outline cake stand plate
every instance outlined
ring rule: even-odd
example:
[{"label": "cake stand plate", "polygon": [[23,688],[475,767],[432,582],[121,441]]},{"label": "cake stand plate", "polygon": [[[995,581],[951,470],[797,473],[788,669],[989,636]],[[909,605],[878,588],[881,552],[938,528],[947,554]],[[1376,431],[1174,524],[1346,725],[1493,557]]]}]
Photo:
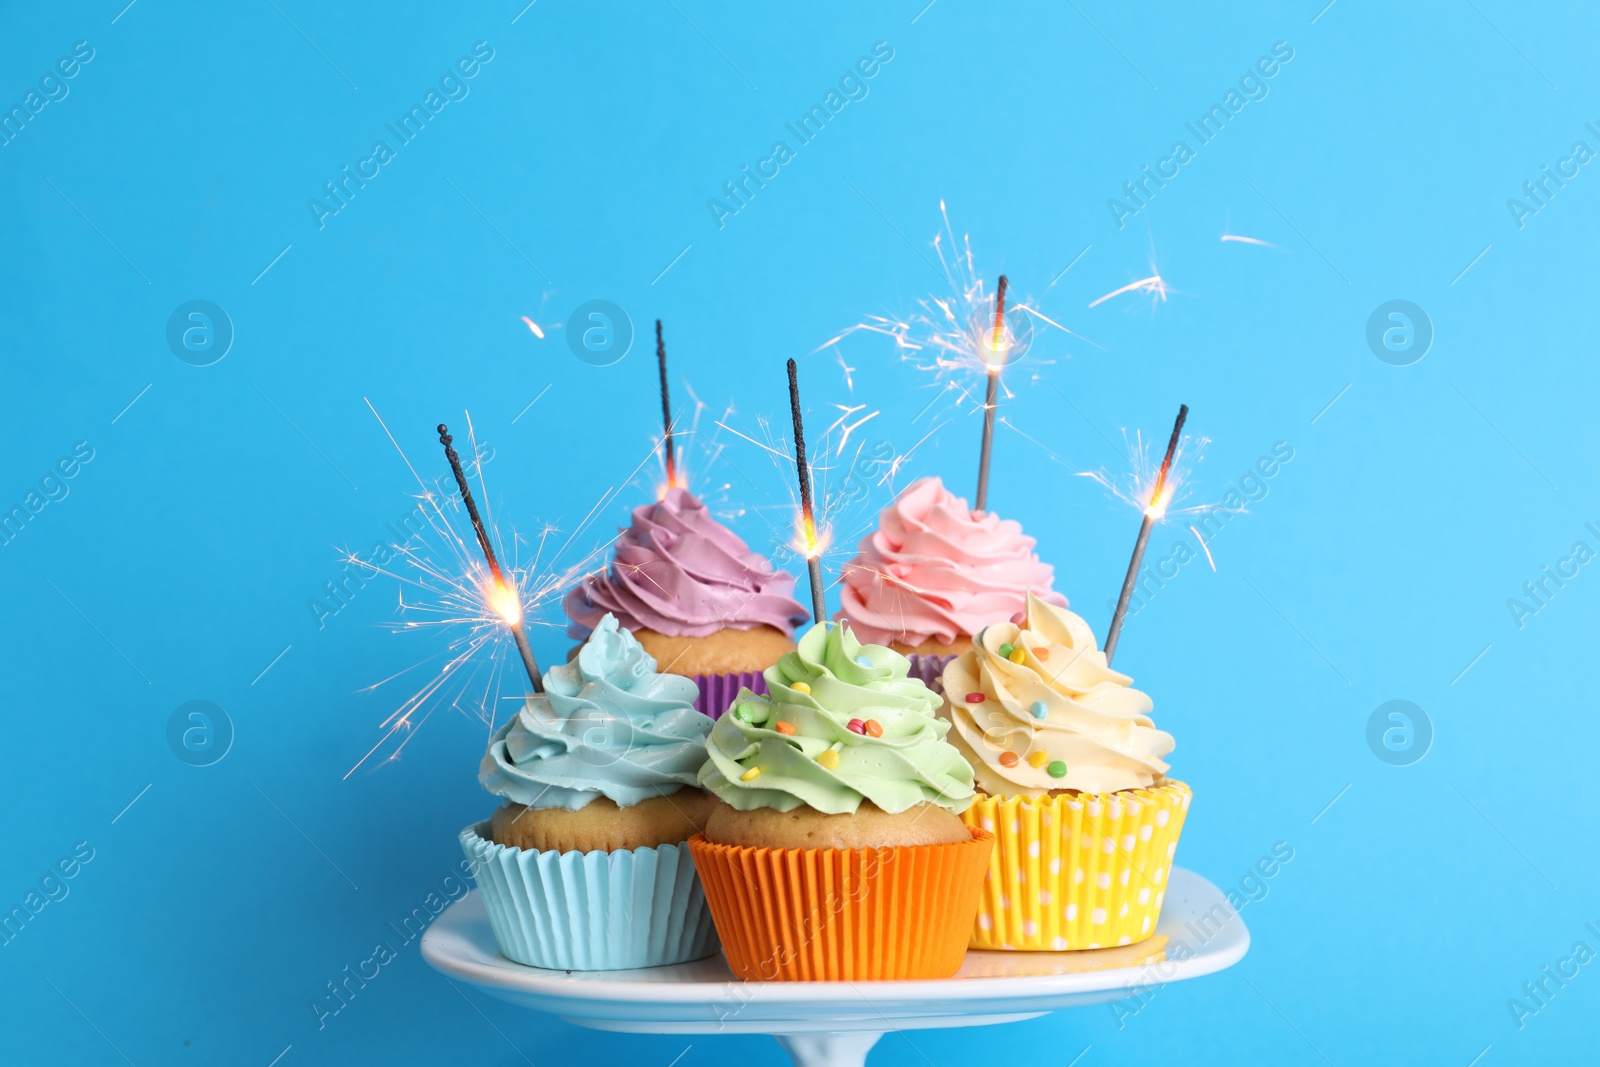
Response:
[{"label": "cake stand plate", "polygon": [[721,955],[685,964],[625,971],[573,972],[539,969],[516,964],[500,954],[477,890],[451,905],[424,933],[422,955],[435,969],[514,1004],[553,1014],[574,1025],[609,1031],[662,1034],[768,1034],[775,1037],[800,1067],[861,1067],[871,1046],[886,1032],[986,1025],[1030,1019],[1052,1011],[1111,1002],[1164,983],[1203,976],[1230,967],[1245,955],[1251,938],[1243,922],[1216,887],[1195,873],[1174,866],[1156,935],[1136,945],[1077,953],[969,951],[958,975],[944,980],[852,982],[744,982],[734,978]]}]

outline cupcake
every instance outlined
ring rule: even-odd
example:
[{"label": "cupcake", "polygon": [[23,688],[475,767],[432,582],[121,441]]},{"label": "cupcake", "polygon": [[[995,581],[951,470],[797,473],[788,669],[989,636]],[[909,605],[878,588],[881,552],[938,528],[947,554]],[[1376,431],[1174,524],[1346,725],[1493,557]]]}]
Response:
[{"label": "cupcake", "polygon": [[847,621],[859,638],[913,656],[913,671],[933,683],[951,656],[969,650],[977,629],[997,619],[1009,619],[1021,612],[1030,591],[1064,607],[1066,600],[1051,591],[1054,570],[1034,553],[1035,540],[1023,534],[1019,523],[969,509],[966,500],[952,495],[937,477],[925,477],[912,483],[881,513],[878,528],[860,542],[857,555],[843,570],[840,621]]},{"label": "cupcake", "polygon": [[545,673],[545,693],[531,696],[517,715],[495,733],[479,770],[480,784],[507,802],[490,819],[461,832],[462,847],[475,870],[496,937],[505,956],[531,966],[576,970],[647,967],[702,958],[716,951],[714,932],[685,841],[702,827],[714,799],[696,786],[710,721],[693,707],[697,688],[684,677],[657,673],[655,663],[638,642],[608,614],[598,623],[573,660]]},{"label": "cupcake", "polygon": [[1109,668],[1086,621],[1067,609],[1030,594],[1021,623],[998,623],[981,630],[973,647],[944,668],[944,715],[954,725],[949,739],[972,764],[979,796],[962,816],[969,826],[993,832],[997,838],[971,943],[976,948],[1067,950],[1127,945],[1150,937],[1158,920],[1177,843],[1191,799],[1189,786],[1166,777],[1174,739],[1151,722],[1151,698],[1131,687],[1131,678]]},{"label": "cupcake", "polygon": [[690,845],[731,969],[745,980],[851,980],[949,977],[961,965],[991,847],[991,834],[966,827],[958,815],[973,801],[972,768],[944,738],[950,725],[936,717],[939,698],[908,672],[908,660],[886,647],[861,644],[841,625],[824,624],[806,633],[798,647],[765,672],[769,696],[744,690],[712,731],[698,781],[720,800]]},{"label": "cupcake", "polygon": [[710,715],[719,715],[740,686],[760,687],[760,671],[794,648],[794,628],[809,617],[805,608],[793,598],[794,576],[777,569],[712,516],[704,504],[684,488],[669,488],[658,502],[634,509],[631,525],[621,532],[611,565],[586,577],[566,596],[564,607],[571,620],[570,635],[584,638],[605,615],[614,615],[666,672],[696,679],[701,691],[697,706]]}]

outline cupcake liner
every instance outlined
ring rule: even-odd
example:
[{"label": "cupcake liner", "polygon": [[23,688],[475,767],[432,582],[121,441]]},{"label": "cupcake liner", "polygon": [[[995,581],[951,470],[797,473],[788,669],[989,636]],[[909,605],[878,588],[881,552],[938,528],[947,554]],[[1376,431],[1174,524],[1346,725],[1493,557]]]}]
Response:
[{"label": "cupcake liner", "polygon": [[970,842],[871,849],[774,849],[712,844],[700,833],[688,840],[731,971],[743,980],[874,980],[946,978],[960,968],[993,844],[992,835],[976,830]]},{"label": "cupcake liner", "polygon": [[983,887],[981,906],[971,934],[971,946],[983,949],[1060,950],[1094,949],[1136,943],[1151,936],[1158,921],[1178,839],[1193,795],[1186,783],[1170,782],[1162,786],[1109,793],[1027,797],[980,797],[962,816],[967,826],[992,832],[997,839]]},{"label": "cupcake liner", "polygon": [[912,653],[907,656],[911,663],[910,676],[920,678],[930,689],[939,694],[943,695],[942,674],[945,667],[956,658],[956,654],[926,655]]},{"label": "cupcake liner", "polygon": [[459,838],[486,905],[492,929],[504,955],[519,963],[542,968],[570,970],[606,970],[659,966],[703,958],[716,952],[718,940],[687,848],[683,844],[614,851],[570,852],[527,850],[495,844],[489,837],[489,821],[464,828]]},{"label": "cupcake liner", "polygon": [[756,695],[764,695],[768,692],[763,673],[758,672],[743,672],[709,675],[695,675],[693,679],[700,690],[694,706],[714,720],[721,716],[733,703],[741,688],[747,688]]}]

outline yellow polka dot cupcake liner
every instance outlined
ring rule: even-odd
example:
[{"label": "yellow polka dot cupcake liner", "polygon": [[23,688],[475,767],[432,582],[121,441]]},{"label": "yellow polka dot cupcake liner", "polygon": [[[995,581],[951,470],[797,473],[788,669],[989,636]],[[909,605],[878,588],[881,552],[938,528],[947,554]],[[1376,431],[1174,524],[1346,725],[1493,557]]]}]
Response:
[{"label": "yellow polka dot cupcake liner", "polygon": [[1193,794],[1184,782],[1168,782],[1160,786],[1101,794],[1079,794],[1039,797],[995,797],[982,794],[962,816],[969,827],[992,832],[995,842],[970,943],[971,948],[1054,951],[1096,949],[1137,943],[1153,935],[1161,910],[1178,840]]}]

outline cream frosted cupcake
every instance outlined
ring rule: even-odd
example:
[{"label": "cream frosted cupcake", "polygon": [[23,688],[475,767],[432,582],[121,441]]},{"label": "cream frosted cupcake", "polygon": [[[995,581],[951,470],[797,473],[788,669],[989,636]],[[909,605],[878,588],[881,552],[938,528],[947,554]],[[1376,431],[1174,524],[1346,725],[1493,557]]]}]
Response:
[{"label": "cream frosted cupcake", "polygon": [[714,518],[703,503],[686,489],[670,488],[657,503],[636,508],[616,544],[614,558],[607,568],[586,577],[566,596],[564,607],[572,622],[569,634],[583,638],[607,613],[616,617],[655,659],[661,671],[695,678],[700,689],[699,707],[708,714],[719,715],[741,685],[759,684],[759,672],[792,648],[795,628],[810,616],[793,597],[795,577],[777,568]]},{"label": "cream frosted cupcake", "polygon": [[937,678],[949,656],[971,649],[973,634],[995,619],[1009,619],[1022,611],[1030,591],[1052,602],[1066,604],[1051,588],[1054,570],[1034,553],[1035,540],[1023,534],[1019,523],[969,509],[966,500],[952,495],[937,477],[924,477],[910,484],[880,516],[878,528],[860,541],[857,556],[843,569],[840,618],[861,638],[919,658],[913,664],[929,682]]},{"label": "cream frosted cupcake", "polygon": [[945,738],[949,724],[935,717],[939,698],[909,673],[907,659],[885,647],[859,644],[845,627],[825,624],[814,628],[766,674],[769,697],[744,691],[712,731],[699,781],[722,801],[690,844],[731,968],[742,979],[856,980],[947,977],[960,967],[990,847],[990,834],[965,828],[958,815],[972,800],[972,770]]},{"label": "cream frosted cupcake", "polygon": [[997,841],[972,942],[974,947],[1064,950],[1130,944],[1150,936],[1158,919],[1177,842],[1192,797],[1189,786],[1166,778],[1173,737],[1153,726],[1150,697],[1131,687],[1131,678],[1109,668],[1086,621],[1067,609],[1030,595],[1022,623],[1000,622],[982,629],[973,647],[944,668],[944,714],[952,724],[950,740],[972,764],[980,797],[962,817],[972,826],[994,831]]},{"label": "cream frosted cupcake", "polygon": [[574,659],[545,673],[545,693],[529,697],[522,709],[495,734],[480,767],[479,783],[506,802],[490,820],[462,831],[462,847],[474,867],[498,942],[507,957],[532,966],[581,970],[645,967],[700,958],[716,951],[715,936],[684,840],[701,828],[713,799],[695,784],[711,722],[692,706],[697,690],[690,680],[656,672],[654,661],[610,615],[602,618]]}]

